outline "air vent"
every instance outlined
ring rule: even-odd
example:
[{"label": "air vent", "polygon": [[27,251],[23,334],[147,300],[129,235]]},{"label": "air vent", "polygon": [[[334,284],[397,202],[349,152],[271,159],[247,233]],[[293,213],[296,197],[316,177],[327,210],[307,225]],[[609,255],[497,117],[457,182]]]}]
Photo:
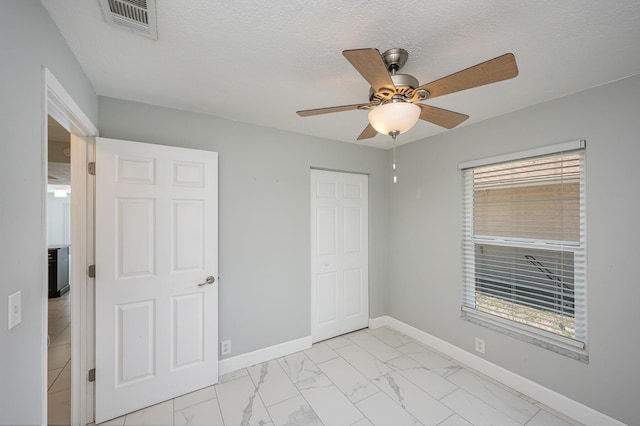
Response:
[{"label": "air vent", "polygon": [[126,29],[153,39],[157,41],[156,0],[98,0],[101,6],[107,23],[117,27]]}]

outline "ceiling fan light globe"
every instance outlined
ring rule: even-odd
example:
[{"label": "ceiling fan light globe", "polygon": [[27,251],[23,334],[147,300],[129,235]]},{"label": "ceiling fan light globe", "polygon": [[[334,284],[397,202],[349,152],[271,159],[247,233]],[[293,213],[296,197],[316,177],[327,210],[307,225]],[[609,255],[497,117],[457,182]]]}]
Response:
[{"label": "ceiling fan light globe", "polygon": [[391,102],[379,106],[371,110],[368,115],[368,119],[372,127],[381,134],[388,135],[392,132],[399,132],[396,134],[401,134],[411,129],[417,122],[420,116],[421,111],[420,107],[414,104],[405,102]]}]

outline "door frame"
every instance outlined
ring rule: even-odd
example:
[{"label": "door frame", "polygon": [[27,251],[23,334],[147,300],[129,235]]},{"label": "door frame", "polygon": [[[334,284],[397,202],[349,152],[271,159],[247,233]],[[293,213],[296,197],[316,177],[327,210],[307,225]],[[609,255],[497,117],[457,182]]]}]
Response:
[{"label": "door frame", "polygon": [[[43,67],[44,96],[42,123],[42,201],[43,205],[41,246],[43,247],[41,260],[42,270],[42,305],[41,312],[48,312],[47,255],[47,225],[48,129],[49,114],[71,134],[71,182],[73,193],[71,199],[71,245],[74,257],[71,263],[70,279],[73,284],[70,288],[71,306],[71,425],[93,422],[93,385],[88,382],[86,375],[89,369],[94,368],[95,358],[93,345],[89,343],[94,341],[93,320],[93,304],[88,302],[93,300],[93,279],[88,278],[86,268],[93,260],[93,213],[94,183],[87,173],[87,162],[93,160],[95,153],[93,138],[98,136],[98,129],[86,115],[48,68]],[[41,347],[42,389],[41,394],[42,424],[47,424],[48,402],[48,379],[46,374],[48,366],[48,315],[42,315]]]}]

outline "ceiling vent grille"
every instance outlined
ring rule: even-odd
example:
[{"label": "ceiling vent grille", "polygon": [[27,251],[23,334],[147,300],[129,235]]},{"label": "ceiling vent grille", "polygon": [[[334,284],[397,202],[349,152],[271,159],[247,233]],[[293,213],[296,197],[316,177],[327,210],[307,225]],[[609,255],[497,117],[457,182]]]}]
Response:
[{"label": "ceiling vent grille", "polygon": [[113,26],[120,27],[156,40],[157,40],[156,0],[98,0],[101,6],[107,23]]}]

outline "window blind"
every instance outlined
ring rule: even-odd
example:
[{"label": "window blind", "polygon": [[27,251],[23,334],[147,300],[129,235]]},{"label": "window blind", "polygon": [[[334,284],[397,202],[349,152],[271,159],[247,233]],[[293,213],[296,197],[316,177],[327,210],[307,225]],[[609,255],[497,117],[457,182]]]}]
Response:
[{"label": "window blind", "polygon": [[585,160],[584,149],[569,151],[472,166],[463,170],[463,281],[462,304],[463,316],[484,323],[567,349],[582,351],[585,347],[586,337],[585,220]]}]

